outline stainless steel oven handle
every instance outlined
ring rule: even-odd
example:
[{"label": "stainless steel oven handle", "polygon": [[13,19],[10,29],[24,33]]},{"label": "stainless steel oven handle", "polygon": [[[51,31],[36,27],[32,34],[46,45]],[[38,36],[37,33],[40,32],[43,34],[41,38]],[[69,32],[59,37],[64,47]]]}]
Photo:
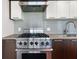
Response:
[{"label": "stainless steel oven handle", "polygon": [[53,49],[18,49],[14,50],[17,52],[18,51],[44,51],[42,52],[47,51],[53,51]]}]

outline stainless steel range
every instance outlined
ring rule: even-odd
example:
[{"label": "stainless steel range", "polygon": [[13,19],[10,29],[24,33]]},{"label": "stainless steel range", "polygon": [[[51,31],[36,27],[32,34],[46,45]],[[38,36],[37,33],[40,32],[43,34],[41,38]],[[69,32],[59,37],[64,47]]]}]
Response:
[{"label": "stainless steel range", "polygon": [[[46,34],[45,33],[24,33],[18,36],[17,40],[16,40],[16,52],[17,52],[17,59],[25,59],[25,58],[28,58],[28,59],[37,59],[38,57],[37,58],[32,56],[32,58],[27,56],[27,55],[34,55],[35,54],[35,56],[39,55],[40,57],[39,58],[43,59],[44,58],[45,59],[49,58],[47,56],[48,54],[46,54],[48,52],[54,50],[52,49],[52,40],[49,38],[49,36]],[[23,57],[24,53],[26,56],[25,58]],[[40,55],[45,55],[44,57]],[[46,57],[45,57],[46,56]]]},{"label": "stainless steel range", "polygon": [[52,42],[48,35],[47,35],[43,33],[24,33],[20,35],[16,42],[16,48],[51,48],[52,46],[51,47],[52,43]]}]

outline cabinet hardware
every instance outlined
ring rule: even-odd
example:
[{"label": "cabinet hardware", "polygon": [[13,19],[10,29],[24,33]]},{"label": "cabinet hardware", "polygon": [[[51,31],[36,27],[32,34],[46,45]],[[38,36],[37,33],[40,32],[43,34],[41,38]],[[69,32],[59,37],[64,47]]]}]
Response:
[{"label": "cabinet hardware", "polygon": [[74,41],[78,41],[76,40],[71,40]]},{"label": "cabinet hardware", "polygon": [[64,41],[62,40],[53,40],[56,41]]}]

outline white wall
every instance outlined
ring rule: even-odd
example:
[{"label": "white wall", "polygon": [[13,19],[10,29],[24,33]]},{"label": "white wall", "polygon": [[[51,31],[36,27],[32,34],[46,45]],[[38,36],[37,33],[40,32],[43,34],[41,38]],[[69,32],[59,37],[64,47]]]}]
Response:
[{"label": "white wall", "polygon": [[8,1],[10,0],[2,0],[2,14],[3,12],[2,17],[2,37],[4,37],[14,33],[14,25],[13,21],[9,19],[9,2]]}]

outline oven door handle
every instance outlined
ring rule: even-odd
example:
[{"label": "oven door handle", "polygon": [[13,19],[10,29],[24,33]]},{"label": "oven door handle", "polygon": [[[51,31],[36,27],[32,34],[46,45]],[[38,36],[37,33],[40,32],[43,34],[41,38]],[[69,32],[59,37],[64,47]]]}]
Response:
[{"label": "oven door handle", "polygon": [[16,49],[15,51],[17,52],[18,51],[53,51],[53,49]]}]

